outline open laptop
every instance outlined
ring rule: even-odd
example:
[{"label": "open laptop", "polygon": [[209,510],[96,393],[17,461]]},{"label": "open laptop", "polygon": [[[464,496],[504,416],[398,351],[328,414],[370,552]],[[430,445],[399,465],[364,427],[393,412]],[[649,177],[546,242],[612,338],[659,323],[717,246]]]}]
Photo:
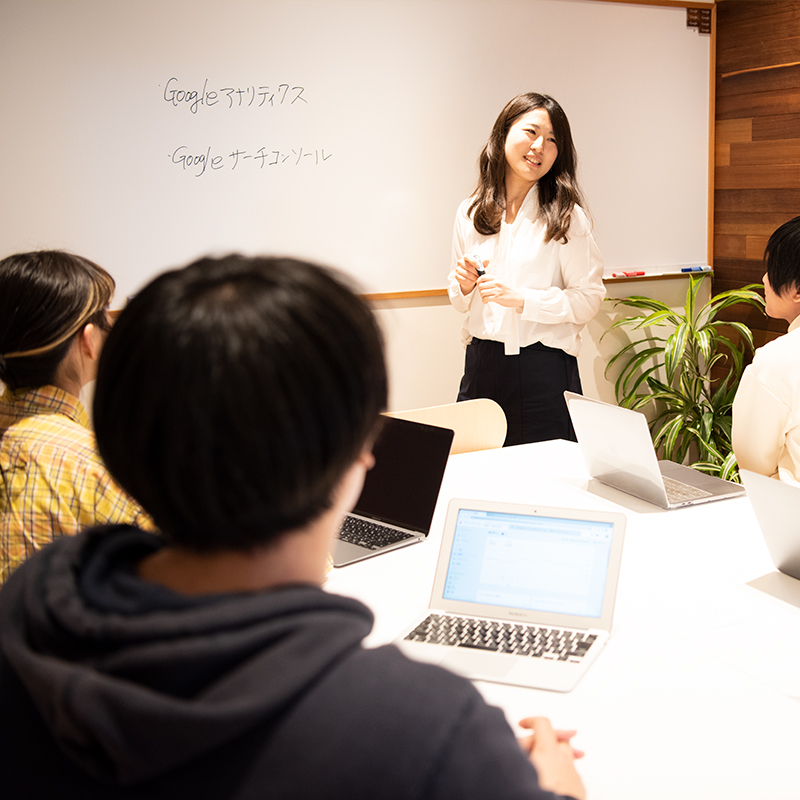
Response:
[{"label": "open laptop", "polygon": [[557,691],[570,691],[600,653],[610,634],[622,553],[626,517],[619,513],[542,507],[508,503],[455,499],[449,505],[429,608],[394,641],[411,658],[440,665],[469,678]]},{"label": "open laptop", "polygon": [[800,488],[741,468],[740,474],[745,487],[771,558],[775,566],[779,571],[796,579],[800,579]]},{"label": "open laptop", "polygon": [[565,398],[587,470],[593,479],[666,509],[707,502],[740,495],[745,491],[741,485],[720,479],[671,461],[657,459],[646,417],[640,412],[606,403],[566,391]]},{"label": "open laptop", "polygon": [[352,512],[347,515],[337,539],[332,544],[331,555],[335,566],[342,566],[425,540],[429,532],[454,434],[453,430],[392,417],[385,417],[381,432],[374,446],[375,465],[366,475],[362,492]]}]

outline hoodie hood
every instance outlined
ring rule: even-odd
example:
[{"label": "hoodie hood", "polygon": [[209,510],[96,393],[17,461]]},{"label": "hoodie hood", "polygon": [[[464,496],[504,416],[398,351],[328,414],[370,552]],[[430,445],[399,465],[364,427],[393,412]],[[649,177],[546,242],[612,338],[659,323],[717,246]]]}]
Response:
[{"label": "hoodie hood", "polygon": [[156,536],[122,525],[59,540],[20,567],[0,593],[0,648],[3,656],[26,687],[50,731],[65,753],[91,775],[120,784],[152,778],[207,754],[254,727],[276,719],[324,673],[359,646],[372,627],[372,614],[360,602],[328,594],[318,587],[300,585],[267,592],[187,597],[136,578],[134,565],[162,544]]}]

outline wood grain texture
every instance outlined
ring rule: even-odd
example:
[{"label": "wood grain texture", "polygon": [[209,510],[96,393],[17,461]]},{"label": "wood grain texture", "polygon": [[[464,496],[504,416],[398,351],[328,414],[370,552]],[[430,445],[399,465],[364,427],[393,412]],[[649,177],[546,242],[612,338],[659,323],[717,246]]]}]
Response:
[{"label": "wood grain texture", "polygon": [[800,134],[800,113],[786,113],[777,115],[769,115],[750,120],[752,141],[761,141],[797,138]]},{"label": "wood grain texture", "polygon": [[777,0],[743,0],[735,2],[725,2],[717,4],[717,72],[721,74],[797,61],[798,43],[800,39],[800,8],[796,2],[784,2]]},{"label": "wood grain texture", "polygon": [[[716,89],[717,97],[724,97],[778,90],[783,90],[795,88],[800,84],[800,63],[787,65],[774,65],[770,67],[760,68],[750,72],[745,72],[719,76],[716,83]],[[800,60],[800,45],[793,59],[794,63]]]},{"label": "wood grain texture", "polygon": [[[777,227],[800,213],[800,64],[800,2],[776,2],[764,0],[739,0],[717,4],[715,129],[719,154],[715,171],[714,216],[714,294],[761,282],[764,273],[763,252],[769,237]],[[786,332],[786,322],[767,318],[758,308],[735,306],[723,312],[723,318],[746,323],[753,332],[757,347]],[[719,147],[720,143],[730,147],[727,153]]]},{"label": "wood grain texture", "polygon": [[745,258],[749,260],[759,260],[763,259],[769,236],[747,236],[746,239]]},{"label": "wood grain texture", "polygon": [[726,191],[716,191],[715,196],[715,214],[728,211],[737,212],[783,213],[788,215],[789,220],[800,213],[800,189],[779,189],[765,188],[747,190],[737,189]]},{"label": "wood grain texture", "polygon": [[[789,88],[718,97],[716,103],[716,119],[730,119],[782,114],[787,113],[800,113],[800,86]],[[777,70],[770,71],[779,74],[782,70]]]},{"label": "wood grain texture", "polygon": [[746,258],[746,235],[718,235],[715,239],[715,258],[720,258],[741,259]]},{"label": "wood grain texture", "polygon": [[715,138],[717,144],[724,143],[745,142],[749,142],[753,140],[753,119],[727,119],[725,120],[716,120],[715,127]]},{"label": "wood grain texture", "polygon": [[714,162],[716,167],[730,166],[731,160],[731,144],[727,143],[720,143],[718,142],[715,147],[715,157]]},{"label": "wood grain texture", "polygon": [[717,191],[729,189],[733,190],[742,189],[800,189],[800,164],[786,165],[788,164],[764,166],[732,166],[718,168],[715,172],[715,182]]},{"label": "wood grain texture", "polygon": [[781,139],[771,141],[734,143],[725,146],[729,148],[728,157],[728,165],[736,166],[759,165],[800,165],[800,139]]},{"label": "wood grain texture", "polygon": [[755,211],[751,212],[727,212],[719,212],[715,217],[715,235],[722,235],[769,236],[780,225],[792,218],[790,214],[782,213],[767,213]]}]

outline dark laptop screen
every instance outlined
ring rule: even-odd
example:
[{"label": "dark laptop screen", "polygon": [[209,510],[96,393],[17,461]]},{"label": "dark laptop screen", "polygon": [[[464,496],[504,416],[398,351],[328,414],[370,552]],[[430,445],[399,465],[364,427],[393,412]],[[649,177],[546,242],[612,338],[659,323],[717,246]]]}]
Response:
[{"label": "dark laptop screen", "polygon": [[383,428],[374,448],[375,466],[367,473],[363,490],[354,509],[355,513],[423,533],[428,533],[438,496],[453,437],[452,430],[386,416]]}]

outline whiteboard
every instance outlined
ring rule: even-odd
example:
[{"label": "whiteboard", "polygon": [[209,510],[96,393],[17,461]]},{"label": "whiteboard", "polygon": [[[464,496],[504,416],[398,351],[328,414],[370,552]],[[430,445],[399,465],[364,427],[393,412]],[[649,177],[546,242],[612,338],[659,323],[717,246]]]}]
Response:
[{"label": "whiteboard", "polygon": [[445,286],[456,207],[475,187],[478,154],[501,107],[518,92],[537,91],[555,96],[569,116],[579,157],[579,174],[607,269],[706,262],[710,38],[687,27],[685,8],[574,0],[65,0],[0,0],[0,91],[4,118],[0,171],[0,253],[54,247],[70,249],[103,264],[118,280],[117,298],[132,294],[153,275],[205,254],[235,251],[302,256],[343,268],[371,292],[418,291]]}]

